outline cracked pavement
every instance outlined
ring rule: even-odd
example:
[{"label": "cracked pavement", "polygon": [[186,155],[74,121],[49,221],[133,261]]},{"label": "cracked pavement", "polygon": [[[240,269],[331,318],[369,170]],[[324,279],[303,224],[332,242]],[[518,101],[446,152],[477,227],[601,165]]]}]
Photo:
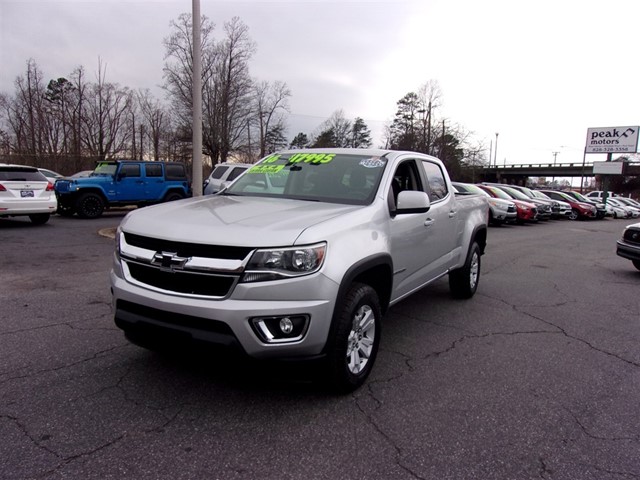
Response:
[{"label": "cracked pavement", "polygon": [[124,214],[114,211],[95,221],[56,217],[40,228],[21,220],[0,220],[0,439],[0,479],[338,479],[640,479],[640,275],[627,260],[615,256],[615,241],[628,221],[610,220],[587,222],[551,221],[537,225],[491,228],[478,293],[469,301],[452,300],[445,278],[390,309],[384,320],[380,351],[370,381],[351,395],[337,396],[323,391],[310,372],[301,366],[251,362],[215,352],[177,352],[171,355],[154,354],[128,343],[112,322],[108,277],[114,240],[97,233],[116,226]]}]

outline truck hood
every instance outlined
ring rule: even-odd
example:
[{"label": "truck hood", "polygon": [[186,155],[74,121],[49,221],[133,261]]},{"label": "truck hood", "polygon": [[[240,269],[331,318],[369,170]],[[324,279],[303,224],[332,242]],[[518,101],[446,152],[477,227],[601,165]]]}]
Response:
[{"label": "truck hood", "polygon": [[130,213],[123,219],[121,226],[126,232],[168,240],[207,244],[258,247],[267,247],[295,245],[296,240],[305,229],[335,217],[363,207],[349,205],[258,197],[213,195],[182,200],[144,208]]}]

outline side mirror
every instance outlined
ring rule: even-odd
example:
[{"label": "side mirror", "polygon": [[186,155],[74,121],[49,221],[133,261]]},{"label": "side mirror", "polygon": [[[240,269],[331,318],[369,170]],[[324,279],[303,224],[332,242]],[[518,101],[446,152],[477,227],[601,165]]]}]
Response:
[{"label": "side mirror", "polygon": [[397,200],[397,204],[395,212],[397,214],[426,213],[430,208],[430,200],[428,194],[422,191],[414,191],[406,190],[399,192]]},{"label": "side mirror", "polygon": [[124,178],[126,178],[126,173],[124,172],[120,172],[119,174],[118,172],[116,179],[117,181],[121,181]]}]

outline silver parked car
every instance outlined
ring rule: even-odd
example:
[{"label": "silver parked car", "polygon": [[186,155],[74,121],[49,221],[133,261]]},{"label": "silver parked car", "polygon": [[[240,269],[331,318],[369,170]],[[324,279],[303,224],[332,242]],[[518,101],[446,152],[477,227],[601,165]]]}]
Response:
[{"label": "silver parked car", "polygon": [[477,194],[486,196],[489,207],[489,211],[490,215],[489,219],[489,223],[493,225],[501,225],[505,223],[515,223],[517,219],[517,211],[515,202],[503,199],[491,197],[488,193],[477,186],[477,185],[459,182],[452,182],[452,184],[459,193],[466,194]]}]

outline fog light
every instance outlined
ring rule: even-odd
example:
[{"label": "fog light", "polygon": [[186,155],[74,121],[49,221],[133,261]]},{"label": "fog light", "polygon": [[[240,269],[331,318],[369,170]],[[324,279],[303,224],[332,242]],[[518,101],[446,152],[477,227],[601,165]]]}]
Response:
[{"label": "fog light", "polygon": [[304,315],[288,315],[264,317],[255,317],[250,319],[250,324],[254,332],[263,343],[289,343],[301,340],[307,332],[310,316]]},{"label": "fog light", "polygon": [[279,323],[281,331],[286,335],[290,335],[293,330],[293,324],[290,318],[286,317],[281,319]]}]

